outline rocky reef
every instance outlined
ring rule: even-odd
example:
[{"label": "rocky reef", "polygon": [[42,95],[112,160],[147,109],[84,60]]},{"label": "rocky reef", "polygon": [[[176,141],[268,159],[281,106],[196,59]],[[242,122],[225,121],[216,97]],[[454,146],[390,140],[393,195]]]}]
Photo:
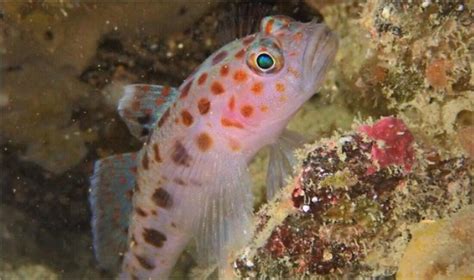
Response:
[{"label": "rocky reef", "polygon": [[[347,132],[328,127],[330,137],[319,140],[299,151],[300,161],[296,175],[274,200],[263,206],[258,213],[253,241],[235,257],[234,267],[237,277],[263,278],[336,277],[364,277],[395,276],[402,279],[464,276],[473,278],[474,270],[469,264],[472,259],[472,246],[462,247],[474,241],[469,233],[468,218],[472,213],[473,185],[472,146],[474,118],[474,86],[472,76],[472,7],[463,3],[434,3],[430,1],[419,3],[408,3],[387,1],[347,2],[326,4],[308,0],[308,4],[323,14],[325,22],[337,31],[340,37],[340,49],[333,69],[321,93],[325,96],[331,96],[331,106],[339,106],[332,113],[340,112],[356,118],[351,130]],[[431,243],[426,250],[418,250],[424,243],[422,238],[443,240]],[[456,225],[452,230],[442,230],[441,226]],[[314,122],[318,122],[320,116],[314,116]]]},{"label": "rocky reef", "polygon": [[404,249],[410,238],[409,226],[428,220],[436,220],[450,215],[471,203],[472,180],[469,176],[472,168],[470,161],[464,157],[454,157],[442,160],[437,152],[422,150],[412,134],[400,119],[389,117],[370,125],[361,125],[353,132],[326,139],[307,148],[308,153],[303,155],[300,172],[293,181],[278,197],[259,212],[255,238],[237,259],[234,266],[240,277],[262,278],[271,277],[284,278],[301,277],[305,275],[387,276],[395,274]]}]

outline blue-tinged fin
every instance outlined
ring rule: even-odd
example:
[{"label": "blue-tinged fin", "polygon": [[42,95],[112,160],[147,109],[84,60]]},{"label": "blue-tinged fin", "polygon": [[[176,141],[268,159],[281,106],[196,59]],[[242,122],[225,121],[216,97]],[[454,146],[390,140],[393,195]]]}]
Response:
[{"label": "blue-tinged fin", "polygon": [[132,202],[133,190],[136,180],[136,153],[129,153],[112,156],[95,162],[93,177],[91,177],[91,189],[89,198],[92,214],[92,221],[93,243],[95,255],[101,267],[112,272],[118,272],[121,261],[121,257],[126,251],[129,220],[130,214],[132,210]]},{"label": "blue-tinged fin", "polygon": [[170,105],[174,103],[178,97],[178,89],[167,86],[139,84],[129,85],[124,87],[124,95],[119,102],[118,109],[120,115],[127,125],[132,135],[144,141],[146,138],[152,131],[161,117],[170,106]]}]

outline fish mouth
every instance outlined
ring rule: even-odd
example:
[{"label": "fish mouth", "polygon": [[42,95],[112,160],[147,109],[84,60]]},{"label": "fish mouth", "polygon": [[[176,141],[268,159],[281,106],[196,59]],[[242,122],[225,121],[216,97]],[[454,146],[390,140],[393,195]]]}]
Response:
[{"label": "fish mouth", "polygon": [[303,88],[306,98],[310,98],[318,89],[322,85],[324,78],[336,55],[338,47],[338,36],[328,28],[325,24],[316,22],[314,20],[308,23],[304,30],[307,36],[308,40],[303,57],[303,77],[304,79]]}]

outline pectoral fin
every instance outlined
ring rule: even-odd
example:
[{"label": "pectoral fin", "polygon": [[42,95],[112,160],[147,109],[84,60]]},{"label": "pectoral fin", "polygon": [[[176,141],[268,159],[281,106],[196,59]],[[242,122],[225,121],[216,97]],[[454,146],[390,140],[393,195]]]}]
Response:
[{"label": "pectoral fin", "polygon": [[297,162],[296,158],[294,154],[295,149],[302,145],[305,141],[303,137],[297,133],[287,130],[285,130],[280,137],[277,142],[270,146],[270,156],[266,180],[267,184],[267,199],[270,200],[275,194],[275,193],[285,185],[285,180],[293,174],[293,169]]}]

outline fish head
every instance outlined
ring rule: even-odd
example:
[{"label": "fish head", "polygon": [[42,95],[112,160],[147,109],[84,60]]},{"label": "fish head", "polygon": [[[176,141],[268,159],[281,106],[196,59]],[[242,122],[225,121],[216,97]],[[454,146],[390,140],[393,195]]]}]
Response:
[{"label": "fish head", "polygon": [[258,32],[227,44],[210,57],[198,73],[199,79],[205,75],[209,76],[201,87],[214,95],[211,115],[216,119],[223,134],[243,141],[245,146],[254,151],[274,141],[286,126],[289,120],[296,112],[320,87],[329,68],[334,59],[338,45],[338,38],[325,24],[314,22],[302,23],[285,16],[269,16],[262,19]]}]

